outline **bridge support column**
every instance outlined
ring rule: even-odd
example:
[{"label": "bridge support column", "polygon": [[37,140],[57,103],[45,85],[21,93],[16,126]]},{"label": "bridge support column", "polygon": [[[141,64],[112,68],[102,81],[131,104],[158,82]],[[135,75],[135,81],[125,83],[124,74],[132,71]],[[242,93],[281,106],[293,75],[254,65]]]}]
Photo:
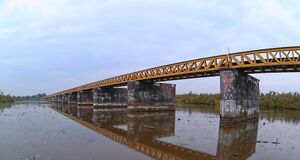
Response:
[{"label": "bridge support column", "polygon": [[64,96],[60,95],[57,95],[57,103],[62,103],[62,97]]},{"label": "bridge support column", "polygon": [[123,108],[127,107],[127,92],[128,92],[126,88],[117,88],[109,87],[106,87],[102,88],[97,88],[93,90],[94,98],[94,107],[95,109],[102,108],[119,108],[119,107]]},{"label": "bridge support column", "polygon": [[242,71],[239,71],[235,69],[222,69],[220,72],[221,97],[220,108],[221,113],[220,113],[222,121],[242,121],[258,117],[259,109],[259,80],[247,74]]},{"label": "bridge support column", "polygon": [[68,103],[68,94],[63,94],[62,97],[62,103]]},{"label": "bridge support column", "polygon": [[77,92],[72,92],[74,93],[68,93],[68,103],[71,104],[77,104]]},{"label": "bridge support column", "polygon": [[85,91],[81,91],[77,92],[77,104],[80,105],[93,105],[93,90],[83,90]]},{"label": "bridge support column", "polygon": [[128,84],[128,110],[131,111],[147,111],[168,110],[175,110],[175,87],[177,87],[173,84],[157,83],[146,82],[140,81],[129,81]]},{"label": "bridge support column", "polygon": [[53,96],[51,98],[51,103],[55,103],[56,102],[56,98],[57,97]]},{"label": "bridge support column", "polygon": [[53,96],[53,102],[56,103],[57,103],[57,96]]}]

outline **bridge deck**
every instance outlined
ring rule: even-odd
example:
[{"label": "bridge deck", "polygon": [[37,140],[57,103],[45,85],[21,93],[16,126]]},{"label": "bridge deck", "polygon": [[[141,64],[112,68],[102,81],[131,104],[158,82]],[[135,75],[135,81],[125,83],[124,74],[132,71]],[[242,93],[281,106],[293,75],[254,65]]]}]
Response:
[{"label": "bridge deck", "polygon": [[267,49],[255,50],[222,55],[205,58],[197,59],[170,64],[143,70],[131,73],[118,76],[84,85],[70,89],[59,92],[48,96],[49,97],[61,94],[68,93],[102,87],[109,86],[122,86],[126,85],[128,81],[135,80],[144,80],[156,82],[157,81],[163,81],[183,79],[192,78],[203,77],[218,76],[220,69],[225,68],[234,68],[243,70],[248,73],[282,72],[300,72],[300,46],[294,46],[292,47],[271,48]]}]

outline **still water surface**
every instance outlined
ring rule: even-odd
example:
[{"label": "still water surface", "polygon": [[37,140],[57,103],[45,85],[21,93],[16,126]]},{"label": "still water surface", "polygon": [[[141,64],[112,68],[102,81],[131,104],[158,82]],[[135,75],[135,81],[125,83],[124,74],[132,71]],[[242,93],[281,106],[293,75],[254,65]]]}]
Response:
[{"label": "still water surface", "polygon": [[28,160],[32,159],[49,160],[79,160],[120,159],[124,160],[139,159],[240,159],[259,159],[263,160],[272,159],[285,159],[298,160],[300,156],[300,111],[283,111],[279,112],[261,111],[259,120],[255,120],[231,126],[220,124],[218,113],[207,108],[201,107],[177,107],[176,112],[127,113],[125,109],[106,110],[93,110],[93,107],[84,106],[54,104],[32,103],[22,103],[9,105],[0,106],[0,160]]}]

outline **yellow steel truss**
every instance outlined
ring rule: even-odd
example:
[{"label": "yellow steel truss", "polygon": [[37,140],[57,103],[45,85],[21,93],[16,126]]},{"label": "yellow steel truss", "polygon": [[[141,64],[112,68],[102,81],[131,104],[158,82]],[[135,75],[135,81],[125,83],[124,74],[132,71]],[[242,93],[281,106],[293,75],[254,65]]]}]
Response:
[{"label": "yellow steel truss", "polygon": [[289,69],[292,71],[300,71],[298,67],[296,67],[300,65],[300,46],[296,46],[292,47],[273,48],[249,51],[242,52],[230,54],[226,54],[222,55],[205,58],[198,59],[171,64],[143,70],[127,74],[122,75],[88,84],[77,87],[67,90],[48,96],[48,97],[57,95],[96,88],[108,86],[115,86],[126,85],[127,82],[133,80],[140,80],[159,81],[190,78],[199,77],[217,76],[221,68],[235,68],[245,70],[250,70],[247,72],[253,73],[257,70],[259,70],[255,72],[282,71],[290,71],[280,68],[278,70],[270,69],[270,67],[293,67]]}]

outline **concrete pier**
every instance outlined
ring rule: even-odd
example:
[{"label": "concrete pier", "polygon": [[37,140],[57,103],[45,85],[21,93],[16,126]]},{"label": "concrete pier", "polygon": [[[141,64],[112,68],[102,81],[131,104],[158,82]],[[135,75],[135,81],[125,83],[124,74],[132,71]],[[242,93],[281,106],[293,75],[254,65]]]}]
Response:
[{"label": "concrete pier", "polygon": [[62,103],[68,103],[68,94],[62,94]]},{"label": "concrete pier", "polygon": [[83,90],[85,91],[81,91],[77,92],[77,104],[80,105],[93,105],[94,99],[93,90]]},{"label": "concrete pier", "polygon": [[56,101],[56,96],[52,96],[50,101],[52,102],[50,103],[55,103]]},{"label": "concrete pier", "polygon": [[62,103],[62,95],[57,95],[56,98],[56,102],[58,103]]},{"label": "concrete pier", "polygon": [[129,81],[128,84],[128,110],[131,111],[147,111],[168,110],[175,110],[175,84],[155,83],[139,81]]},{"label": "concrete pier", "polygon": [[68,96],[68,103],[71,104],[77,104],[77,92],[72,92],[74,93],[69,93]]},{"label": "concrete pier", "polygon": [[104,108],[126,108],[127,106],[127,88],[117,88],[109,87],[106,87],[102,88],[98,88],[93,90],[93,101],[94,107],[95,109]]},{"label": "concrete pier", "polygon": [[260,96],[259,87],[259,80],[241,71],[234,69],[222,69],[220,72],[220,85],[221,90],[220,97],[221,95],[220,109],[221,121],[227,121],[227,120],[231,122],[236,121],[242,121],[258,117],[259,109],[259,94]]}]

